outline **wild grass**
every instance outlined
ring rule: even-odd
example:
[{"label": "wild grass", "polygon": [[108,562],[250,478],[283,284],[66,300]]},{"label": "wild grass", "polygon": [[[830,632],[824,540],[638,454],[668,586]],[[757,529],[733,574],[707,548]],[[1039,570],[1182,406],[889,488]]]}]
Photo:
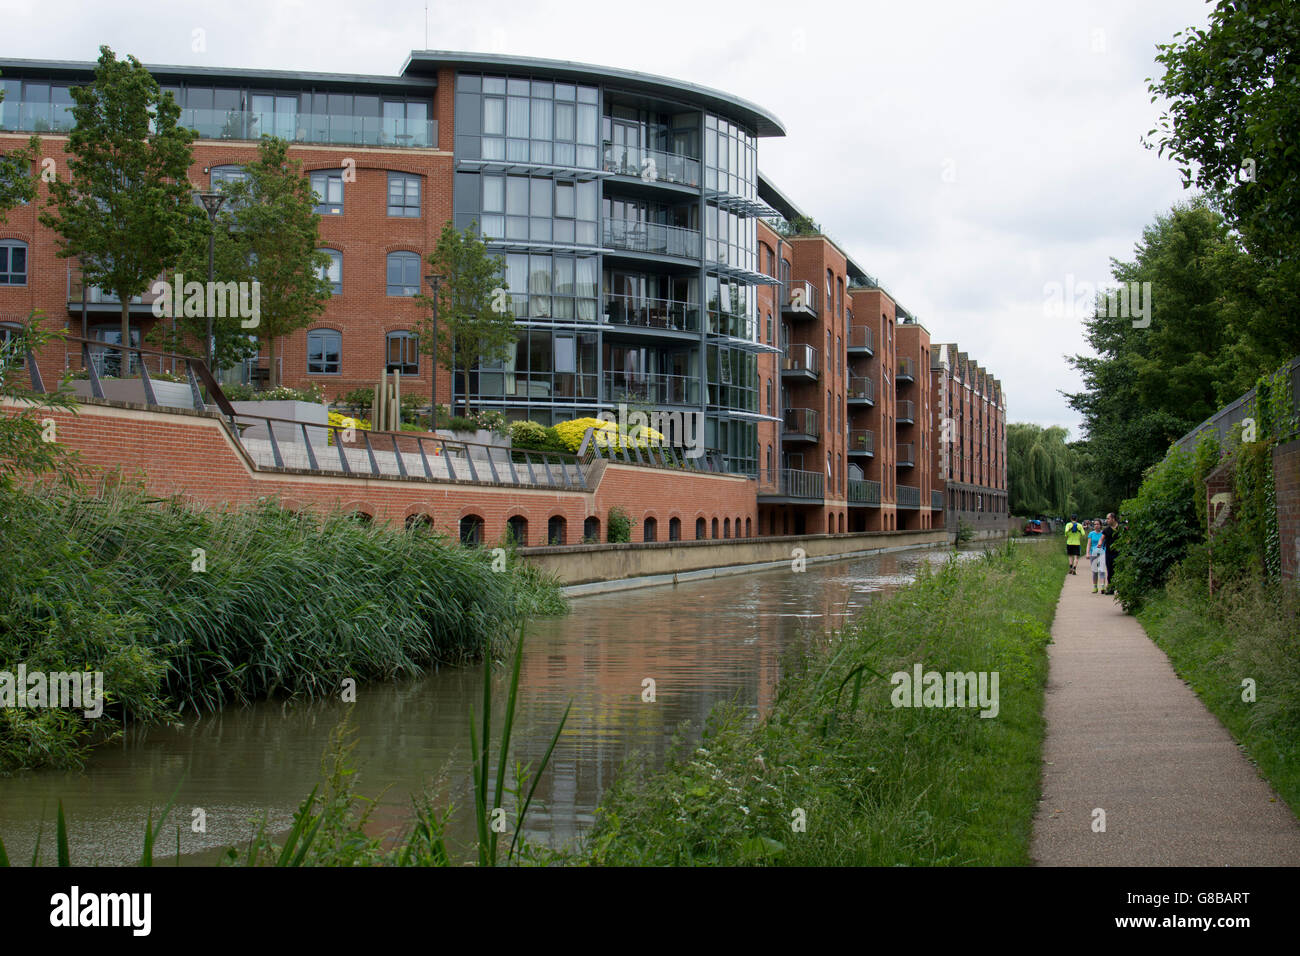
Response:
[{"label": "wild grass", "polygon": [[[1007,546],[982,560],[951,563],[867,608],[849,626],[787,667],[770,714],[759,724],[733,707],[715,710],[697,747],[680,747],[659,772],[629,769],[606,797],[579,862],[609,865],[1021,865],[1029,863],[1029,846],[1039,791],[1046,647],[1064,572],[1054,545]],[[888,676],[920,662],[925,671],[1000,672],[998,716],[982,719],[975,708],[895,708]]]},{"label": "wild grass", "polygon": [[345,515],[292,514],[269,501],[253,508],[211,511],[121,488],[101,495],[16,490],[0,500],[0,669],[103,671],[107,715],[92,724],[73,711],[0,708],[0,771],[45,765],[76,766],[90,743],[129,722],[150,723],[271,697],[343,694],[345,683],[409,678],[436,664],[464,662],[491,652],[526,615],[562,613],[565,605],[554,582],[533,569],[510,563],[503,573],[492,570],[492,552],[462,547],[423,531],[362,524]]}]

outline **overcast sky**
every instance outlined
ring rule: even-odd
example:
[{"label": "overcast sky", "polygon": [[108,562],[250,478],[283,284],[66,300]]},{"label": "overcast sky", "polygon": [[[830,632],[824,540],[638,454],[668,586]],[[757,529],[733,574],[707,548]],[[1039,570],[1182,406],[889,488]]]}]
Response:
[{"label": "overcast sky", "polygon": [[1185,196],[1175,164],[1141,147],[1140,136],[1155,125],[1160,106],[1150,103],[1144,80],[1155,72],[1155,47],[1186,27],[1204,25],[1210,7],[1201,0],[969,2],[699,2],[558,3],[491,0],[430,1],[421,0],[98,0],[84,4],[45,0],[0,0],[0,55],[93,61],[101,43],[149,63],[395,74],[412,48],[507,53],[624,67],[713,87],[752,100],[781,118],[788,136],[760,140],[759,168],[924,324],[935,341],[955,341],[1004,382],[1011,420],[1065,425],[1078,438],[1078,419],[1058,392],[1080,386],[1063,356],[1086,350],[1076,310],[1053,315],[1047,299],[1051,288],[1107,281],[1110,256],[1129,258],[1144,224]]}]

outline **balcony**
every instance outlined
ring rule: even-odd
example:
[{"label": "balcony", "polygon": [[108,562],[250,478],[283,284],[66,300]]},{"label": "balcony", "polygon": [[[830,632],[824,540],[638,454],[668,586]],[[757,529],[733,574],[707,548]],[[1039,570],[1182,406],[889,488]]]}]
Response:
[{"label": "balcony", "polygon": [[820,440],[820,424],[818,410],[806,408],[786,408],[784,416],[784,429],[782,437],[784,441],[793,442],[815,443]]},{"label": "balcony", "polygon": [[686,228],[632,220],[614,219],[604,219],[604,244],[609,249],[636,253],[698,260],[701,255],[701,235],[699,231]]},{"label": "balcony", "polygon": [[913,467],[915,464],[915,447],[913,443],[901,443],[897,445],[897,454],[896,467]]},{"label": "balcony", "polygon": [[879,507],[881,503],[881,485],[880,481],[849,479],[847,483],[847,499],[849,506],[868,506]]},{"label": "balcony", "polygon": [[915,407],[913,402],[909,400],[898,400],[896,404],[896,422],[900,425],[910,425],[915,423]]},{"label": "balcony", "polygon": [[931,510],[936,511],[942,511],[944,508],[944,493],[940,491],[932,491],[931,496]]},{"label": "balcony", "polygon": [[[84,284],[82,271],[70,263],[67,268],[67,278],[66,283],[68,304],[70,311],[77,311],[80,307],[84,295],[88,311],[98,313],[106,310],[101,307],[109,306],[114,314],[120,313],[120,300],[116,294],[92,285]],[[152,303],[159,297],[152,292],[152,282],[149,289],[142,295],[133,296],[129,303],[129,312],[134,313],[152,313]]]},{"label": "balcony", "polygon": [[605,320],[607,324],[664,331],[691,332],[698,333],[700,325],[700,309],[698,303],[667,299],[640,297],[617,294],[605,294],[604,299],[604,310]]},{"label": "balcony", "polygon": [[858,377],[850,377],[846,400],[849,405],[874,406],[874,381],[868,377],[860,376]]},{"label": "balcony", "polygon": [[898,369],[896,381],[900,384],[914,382],[916,371],[916,363],[914,359],[906,357],[900,357],[898,361]]},{"label": "balcony", "polygon": [[604,399],[611,402],[628,401],[642,402],[654,405],[699,405],[699,377],[678,375],[606,371],[604,381]]},{"label": "balcony", "polygon": [[790,380],[816,382],[819,376],[819,358],[817,349],[809,345],[802,344],[788,346],[787,354],[783,357],[781,375],[783,380]]},{"label": "balcony", "polygon": [[790,469],[780,469],[774,477],[764,470],[759,477],[759,486],[775,486],[775,490],[761,492],[759,497],[767,500],[820,501],[825,497],[823,492],[825,476],[819,472]]},{"label": "balcony", "polygon": [[847,349],[850,354],[865,354],[869,356],[874,354],[874,333],[870,327],[858,325],[851,325],[849,329]]},{"label": "balcony", "polygon": [[690,187],[698,187],[700,183],[700,163],[698,159],[679,154],[641,147],[605,144],[603,158],[603,169],[616,175],[635,177],[646,183],[665,182]]},{"label": "balcony", "polygon": [[874,431],[867,429],[850,429],[848,436],[848,443],[847,454],[852,455],[862,455],[874,457]]},{"label": "balcony", "polygon": [[920,487],[899,484],[896,489],[897,493],[897,507],[902,508],[915,509],[919,509],[920,505]]},{"label": "balcony", "polygon": [[813,283],[802,280],[788,282],[781,310],[783,316],[798,319],[816,319],[818,310],[818,287]]}]

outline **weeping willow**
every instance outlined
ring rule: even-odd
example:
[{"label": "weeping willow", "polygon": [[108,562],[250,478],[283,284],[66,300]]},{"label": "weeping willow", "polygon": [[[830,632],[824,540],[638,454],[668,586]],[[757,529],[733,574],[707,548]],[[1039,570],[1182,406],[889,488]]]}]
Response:
[{"label": "weeping willow", "polygon": [[1007,427],[1009,503],[1012,513],[1018,515],[1067,515],[1070,510],[1072,493],[1074,489],[1070,450],[1066,444],[1067,430],[1060,427],[1043,428],[1038,425],[1019,423]]}]

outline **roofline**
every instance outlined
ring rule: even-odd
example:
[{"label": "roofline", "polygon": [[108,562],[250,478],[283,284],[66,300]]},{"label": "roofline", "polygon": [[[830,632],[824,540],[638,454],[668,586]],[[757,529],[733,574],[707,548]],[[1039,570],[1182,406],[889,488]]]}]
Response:
[{"label": "roofline", "polygon": [[472,67],[503,71],[522,70],[534,75],[578,77],[610,84],[622,84],[636,92],[649,93],[680,100],[684,97],[693,103],[744,121],[761,137],[783,136],[787,133],[784,124],[771,112],[745,99],[709,87],[628,69],[546,58],[498,54],[429,50],[412,50],[401,70],[401,76],[407,76],[425,66]]},{"label": "roofline", "polygon": [[[416,79],[399,75],[389,76],[258,69],[237,67],[219,67],[147,64],[143,66],[158,79],[187,76],[275,81],[298,84],[309,82],[326,85],[353,86],[358,84],[418,89],[430,86],[428,78]],[[74,75],[93,74],[98,61],[44,60],[16,58],[0,58],[0,72],[8,73],[10,69]]]}]

